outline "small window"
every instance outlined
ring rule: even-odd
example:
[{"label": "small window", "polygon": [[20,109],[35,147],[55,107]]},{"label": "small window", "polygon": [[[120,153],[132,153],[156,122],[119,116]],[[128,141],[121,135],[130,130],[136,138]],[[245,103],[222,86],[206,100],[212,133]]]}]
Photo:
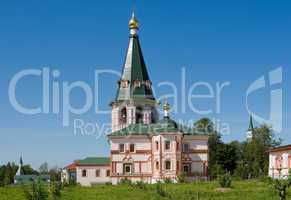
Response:
[{"label": "small window", "polygon": [[125,107],[121,109],[120,114],[120,119],[119,119],[121,124],[126,124],[127,122],[127,111]]},{"label": "small window", "polygon": [[120,84],[121,82],[121,85],[122,88],[127,88],[128,86],[128,81],[126,80],[121,80]]},{"label": "small window", "polygon": [[159,148],[159,142],[157,141],[155,142],[156,146],[156,149],[158,152]]},{"label": "small window", "polygon": [[141,82],[139,80],[135,80],[134,83],[134,87],[141,87]]},{"label": "small window", "polygon": [[128,174],[132,173],[132,164],[124,164],[123,166],[123,170],[125,174]]},{"label": "small window", "polygon": [[135,152],[135,145],[134,144],[130,144],[130,152]]},{"label": "small window", "polygon": [[170,141],[165,141],[165,150],[170,150]]},{"label": "small window", "polygon": [[151,88],[151,81],[147,80],[146,80],[144,84],[145,84],[146,88],[149,89]]},{"label": "small window", "polygon": [[187,174],[189,174],[191,171],[191,164],[184,164],[183,167],[183,172]]},{"label": "small window", "polygon": [[167,170],[171,170],[171,161],[166,161],[165,164],[165,169]]},{"label": "small window", "polygon": [[110,170],[107,170],[106,172],[106,176],[109,177],[110,175]]},{"label": "small window", "polygon": [[188,143],[184,143],[183,146],[183,152],[187,153],[188,151],[189,153],[189,144]]},{"label": "small window", "polygon": [[100,177],[100,170],[98,170],[100,169],[96,170],[96,177]]},{"label": "small window", "polygon": [[157,160],[156,165],[156,170],[159,170],[159,162]]},{"label": "small window", "polygon": [[136,112],[135,110],[136,114],[136,123],[143,123],[143,111],[141,107],[136,107]]},{"label": "small window", "polygon": [[181,170],[180,169],[180,164],[178,160],[176,164],[177,165],[176,168],[177,171]]},{"label": "small window", "polygon": [[125,150],[125,145],[123,144],[119,144],[119,150],[120,152],[124,152]]},{"label": "small window", "polygon": [[87,175],[87,170],[82,170],[82,177],[86,177]]}]

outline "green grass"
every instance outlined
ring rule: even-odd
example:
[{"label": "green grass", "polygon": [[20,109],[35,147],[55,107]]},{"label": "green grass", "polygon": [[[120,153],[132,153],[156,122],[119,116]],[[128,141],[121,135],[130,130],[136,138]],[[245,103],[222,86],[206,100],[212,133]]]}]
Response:
[{"label": "green grass", "polygon": [[[216,189],[220,187],[217,182],[204,182],[184,184],[163,184],[163,187],[166,192],[166,197],[159,196],[155,191],[155,185],[148,185],[146,190],[139,189],[135,187],[126,185],[110,186],[100,185],[89,188],[83,187],[67,187],[62,192],[61,200],[126,200],[130,199],[137,200],[154,200],[158,199],[185,200],[209,200],[241,200],[239,199],[248,200],[279,200],[279,198],[274,194],[269,186],[265,183],[257,181],[234,181],[231,189],[227,191],[221,191]],[[21,187],[7,187],[3,188],[0,188],[0,200],[24,200],[23,192]],[[289,195],[287,199],[291,199],[291,190],[289,190]]]}]

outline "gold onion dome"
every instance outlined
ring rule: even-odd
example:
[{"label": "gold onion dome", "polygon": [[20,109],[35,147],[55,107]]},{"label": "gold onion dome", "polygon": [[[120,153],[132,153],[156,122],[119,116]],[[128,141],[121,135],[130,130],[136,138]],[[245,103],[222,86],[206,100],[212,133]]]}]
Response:
[{"label": "gold onion dome", "polygon": [[163,104],[163,110],[168,111],[171,109],[170,104],[166,102]]},{"label": "gold onion dome", "polygon": [[129,22],[129,28],[132,29],[138,29],[139,28],[139,24],[138,21],[135,16],[134,12],[133,11],[132,16]]}]

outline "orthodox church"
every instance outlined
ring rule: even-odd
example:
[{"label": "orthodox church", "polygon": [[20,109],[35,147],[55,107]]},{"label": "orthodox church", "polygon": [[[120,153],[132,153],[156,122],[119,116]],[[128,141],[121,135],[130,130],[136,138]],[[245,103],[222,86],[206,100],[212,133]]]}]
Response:
[{"label": "orthodox church", "polygon": [[152,89],[152,83],[149,76],[143,56],[138,36],[139,24],[133,12],[133,14],[129,22],[129,28],[130,32],[129,43],[121,77],[118,83],[118,87],[115,99],[111,102],[112,112],[112,132],[107,136],[110,144],[110,154],[109,158],[87,158],[83,160],[79,160],[64,168],[62,179],[65,181],[73,180],[82,185],[87,186],[100,183],[109,182],[113,184],[117,184],[123,179],[128,179],[132,181],[143,181],[149,183],[154,183],[169,178],[175,182],[179,174],[184,173],[188,179],[193,179],[196,177],[202,177],[206,179],[208,176],[208,135],[195,133],[192,129],[176,123],[170,116],[170,106],[167,102],[163,104],[164,116],[160,120],[158,110],[159,105],[154,96]]}]

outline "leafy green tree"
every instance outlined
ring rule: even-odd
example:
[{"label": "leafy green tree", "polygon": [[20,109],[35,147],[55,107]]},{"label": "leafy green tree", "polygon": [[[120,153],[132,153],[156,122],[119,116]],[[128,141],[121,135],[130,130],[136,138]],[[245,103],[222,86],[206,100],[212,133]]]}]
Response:
[{"label": "leafy green tree", "polygon": [[61,181],[61,170],[60,170],[56,167],[53,168],[49,170],[49,174],[51,179],[51,181]]},{"label": "leafy green tree", "polygon": [[263,125],[258,128],[253,129],[253,137],[251,141],[245,143],[244,146],[244,156],[243,154],[245,164],[249,171],[248,174],[248,178],[256,178],[262,176],[267,175],[268,171],[269,157],[267,151],[271,148],[280,145],[281,141],[282,140],[275,140],[271,127],[270,127],[266,125]]},{"label": "leafy green tree", "polygon": [[23,168],[24,175],[38,175],[40,174],[29,165],[23,165],[22,169]]},{"label": "leafy green tree", "polygon": [[39,173],[43,175],[44,175],[48,174],[49,170],[48,169],[48,163],[46,162],[42,164],[39,168]]},{"label": "leafy green tree", "polygon": [[215,130],[214,123],[208,118],[201,118],[201,119],[194,123],[194,128],[195,132],[196,132],[209,135],[208,146],[209,144],[209,173],[211,178],[217,178],[218,173],[219,173],[223,170],[220,170],[221,168],[219,161],[221,156],[220,157],[221,150],[223,147],[223,143],[221,139],[221,135],[216,131]]},{"label": "leafy green tree", "polygon": [[2,166],[0,166],[0,187],[4,186],[5,169],[7,167],[4,165]]},{"label": "leafy green tree", "polygon": [[5,168],[4,177],[4,181],[3,179],[4,185],[9,185],[13,183],[14,181],[14,177],[16,174],[18,170],[18,166],[14,163],[12,163],[8,162]]}]

